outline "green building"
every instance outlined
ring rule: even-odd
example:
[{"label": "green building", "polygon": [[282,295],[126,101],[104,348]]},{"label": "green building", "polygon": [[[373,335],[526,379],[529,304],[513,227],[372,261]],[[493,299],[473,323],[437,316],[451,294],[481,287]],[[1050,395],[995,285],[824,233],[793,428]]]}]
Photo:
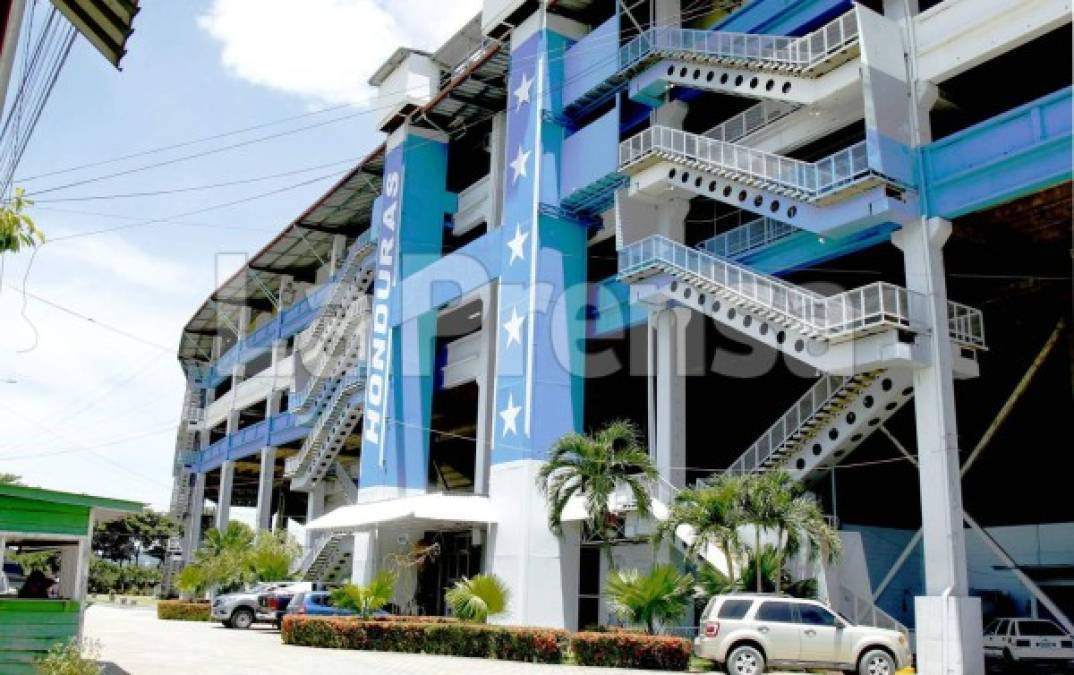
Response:
[{"label": "green building", "polygon": [[6,547],[17,546],[22,550],[59,550],[60,564],[55,599],[21,599],[13,592],[0,595],[0,672],[7,674],[30,673],[34,671],[33,663],[53,645],[81,636],[87,586],[93,527],[96,523],[115,519],[144,508],[141,503],[13,485],[0,484],[0,565]]}]

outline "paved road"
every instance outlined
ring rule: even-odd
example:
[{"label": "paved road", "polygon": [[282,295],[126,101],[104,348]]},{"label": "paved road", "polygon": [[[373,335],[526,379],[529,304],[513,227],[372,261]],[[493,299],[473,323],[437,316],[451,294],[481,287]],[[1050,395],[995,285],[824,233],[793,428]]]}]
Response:
[{"label": "paved road", "polygon": [[212,674],[229,675],[263,675],[277,673],[291,675],[345,672],[399,675],[640,675],[649,671],[528,664],[479,659],[321,649],[283,645],[277,631],[258,627],[245,631],[228,630],[217,624],[157,620],[154,610],[93,605],[86,613],[85,637],[101,641],[101,661],[106,664],[106,675]]}]

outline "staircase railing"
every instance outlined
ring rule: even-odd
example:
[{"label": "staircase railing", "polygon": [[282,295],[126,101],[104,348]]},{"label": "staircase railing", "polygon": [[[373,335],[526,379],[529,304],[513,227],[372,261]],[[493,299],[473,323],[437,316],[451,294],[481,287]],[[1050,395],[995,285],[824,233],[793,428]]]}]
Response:
[{"label": "staircase railing", "polygon": [[850,11],[822,27],[801,37],[725,32],[664,26],[649,28],[620,48],[619,59],[620,69],[628,69],[652,56],[667,52],[692,54],[712,59],[748,62],[765,66],[803,71],[826,61],[837,53],[847,49],[858,41],[858,26],[856,12]]},{"label": "staircase railing", "polygon": [[[921,326],[913,317],[918,315],[924,301],[920,294],[885,282],[878,282],[830,296],[825,296],[774,277],[755,272],[747,267],[657,235],[653,235],[625,246],[619,252],[619,279],[629,281],[657,272],[662,268],[674,274],[696,279],[703,285],[715,286],[717,291],[737,297],[742,303],[769,313],[815,337],[832,340],[884,327],[920,332]],[[950,303],[949,316],[954,316],[951,338],[956,344],[975,349],[984,347],[983,318],[979,310],[956,303]]]},{"label": "staircase railing", "polygon": [[705,165],[714,172],[728,171],[757,180],[786,191],[800,194],[809,199],[816,199],[870,174],[867,149],[864,140],[819,161],[811,163],[664,126],[653,126],[620,143],[619,164],[623,168],[656,154],[699,165]]},{"label": "staircase railing", "polygon": [[296,412],[305,413],[325,402],[330,393],[326,390],[337,377],[349,352],[360,345],[360,341],[364,338],[364,332],[357,327],[369,313],[370,304],[367,296],[359,295],[349,304],[344,314],[330,325],[323,347],[324,359],[301,392],[296,394],[293,407]]},{"label": "staircase railing", "polygon": [[802,397],[729,467],[730,471],[737,473],[753,472],[763,467],[766,459],[770,456],[808,421],[816,416],[823,407],[842,389],[848,378],[834,375],[826,375],[805,393]]},{"label": "staircase railing", "polygon": [[322,533],[313,538],[309,546],[298,563],[294,571],[303,575],[308,571],[319,555],[331,538],[331,533]]},{"label": "staircase railing", "polygon": [[755,250],[763,248],[788,237],[800,230],[794,226],[766,217],[756,219],[710,238],[699,243],[697,247],[719,257],[730,258],[743,255]]},{"label": "staircase railing", "polygon": [[361,234],[351,246],[343,262],[331,281],[332,286],[327,298],[319,309],[317,315],[307,328],[296,339],[296,348],[301,349],[306,347],[318,338],[332,322],[335,317],[330,310],[341,307],[344,298],[359,268],[359,264],[374,247],[375,243],[371,238],[371,232],[367,230]]},{"label": "staircase railing", "polygon": [[855,623],[899,631],[905,634],[909,634],[908,628],[889,614],[885,612],[868,599],[861,597],[844,586],[838,589],[840,596],[840,611]]},{"label": "staircase railing", "polygon": [[319,453],[334,425],[338,423],[347,410],[344,400],[354,393],[365,381],[366,372],[364,367],[359,367],[341,379],[335,392],[314,424],[297,454],[285,460],[285,475],[294,476],[311,465],[314,457]]},{"label": "staircase railing", "polygon": [[703,135],[712,139],[728,142],[734,142],[775,121],[798,109],[798,105],[779,101],[763,100],[706,131]]}]

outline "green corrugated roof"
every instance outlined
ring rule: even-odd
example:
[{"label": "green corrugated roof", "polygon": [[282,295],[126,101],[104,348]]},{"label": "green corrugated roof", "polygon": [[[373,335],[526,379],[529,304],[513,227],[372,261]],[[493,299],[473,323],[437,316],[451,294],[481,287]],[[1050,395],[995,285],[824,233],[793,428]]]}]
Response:
[{"label": "green corrugated roof", "polygon": [[143,510],[147,504],[133,501],[101,497],[89,495],[48,490],[40,488],[6,484],[0,484],[0,496],[4,496],[42,501],[68,505],[123,512],[138,512]]},{"label": "green corrugated roof", "polygon": [[90,43],[116,67],[126,52],[126,43],[133,31],[132,22],[139,9],[137,0],[52,0],[55,5]]}]

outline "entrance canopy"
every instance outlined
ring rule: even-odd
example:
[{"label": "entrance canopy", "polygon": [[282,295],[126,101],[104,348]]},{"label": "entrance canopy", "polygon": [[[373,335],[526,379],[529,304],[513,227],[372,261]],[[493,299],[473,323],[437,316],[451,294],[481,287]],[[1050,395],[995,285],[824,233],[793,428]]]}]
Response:
[{"label": "entrance canopy", "polygon": [[476,524],[487,524],[497,522],[489,497],[484,496],[429,494],[356,504],[339,508],[309,523],[306,530],[328,532],[349,532],[370,529],[382,524],[405,522],[413,524],[426,523],[438,529],[453,526],[472,526]]}]

